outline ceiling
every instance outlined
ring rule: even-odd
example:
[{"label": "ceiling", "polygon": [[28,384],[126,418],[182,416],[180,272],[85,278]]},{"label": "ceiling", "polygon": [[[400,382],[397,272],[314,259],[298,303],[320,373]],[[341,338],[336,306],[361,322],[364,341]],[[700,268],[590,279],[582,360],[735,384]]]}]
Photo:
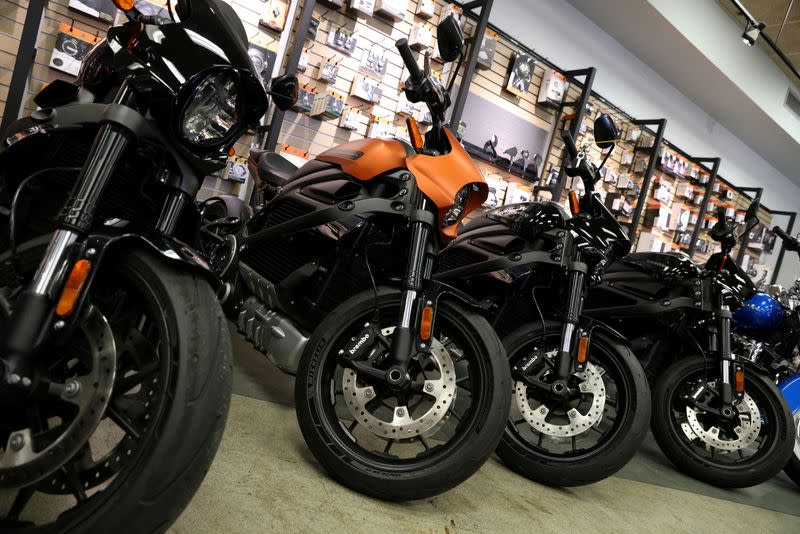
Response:
[{"label": "ceiling", "polygon": [[[800,67],[800,0],[740,0],[741,4],[748,10],[755,20],[762,22],[766,25],[764,31],[796,67]],[[800,85],[800,81],[786,66],[779,56],[767,45],[762,41],[757,41],[768,54],[796,85]],[[720,4],[744,29],[746,20],[731,0],[718,0]]]}]

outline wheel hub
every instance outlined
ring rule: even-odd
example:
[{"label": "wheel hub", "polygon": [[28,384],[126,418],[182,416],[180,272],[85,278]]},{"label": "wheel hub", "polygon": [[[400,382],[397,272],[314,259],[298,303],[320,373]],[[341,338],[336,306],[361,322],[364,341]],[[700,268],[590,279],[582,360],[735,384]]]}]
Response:
[{"label": "wheel hub", "polygon": [[720,427],[712,424],[704,425],[698,416],[707,413],[692,406],[686,406],[687,421],[681,424],[683,432],[689,440],[700,439],[707,447],[711,447],[724,452],[734,452],[747,447],[753,443],[760,433],[761,425],[761,414],[756,404],[746,392],[742,400],[737,400],[734,404],[738,412],[738,425],[732,429],[737,438],[730,438],[730,432],[722,433]]},{"label": "wheel hub", "polygon": [[547,421],[552,411],[544,402],[536,406],[532,406],[528,394],[528,385],[523,381],[515,381],[514,388],[514,400],[523,417],[531,428],[546,435],[556,437],[571,437],[581,434],[597,423],[601,418],[604,412],[606,396],[604,383],[601,374],[593,364],[588,363],[585,371],[572,375],[580,380],[578,387],[581,399],[588,396],[592,397],[591,404],[583,414],[576,408],[572,408],[566,412],[569,419],[569,424],[559,424]]},{"label": "wheel hub", "polygon": [[103,314],[94,306],[89,306],[80,327],[88,342],[91,353],[91,369],[86,375],[70,377],[65,383],[59,399],[78,407],[78,413],[60,435],[42,449],[37,450],[34,441],[34,434],[31,428],[18,429],[11,433],[0,457],[0,488],[11,489],[27,486],[45,478],[57,470],[78,452],[92,435],[102,418],[108,404],[114,383],[116,366],[116,350],[112,329]]},{"label": "wheel hub", "polygon": [[[398,405],[394,407],[391,420],[387,420],[375,415],[372,410],[384,405],[375,402],[380,396],[372,386],[359,386],[359,376],[353,369],[345,368],[343,372],[343,391],[350,413],[359,424],[375,435],[386,438],[398,439],[432,435],[444,421],[449,409],[456,397],[456,378],[455,367],[448,350],[437,340],[432,339],[430,353],[424,357],[431,360],[435,365],[439,373],[439,378],[424,381],[422,394],[431,400],[430,408],[420,415],[412,415],[408,405]],[[383,334],[391,333],[390,329],[384,329]]]}]

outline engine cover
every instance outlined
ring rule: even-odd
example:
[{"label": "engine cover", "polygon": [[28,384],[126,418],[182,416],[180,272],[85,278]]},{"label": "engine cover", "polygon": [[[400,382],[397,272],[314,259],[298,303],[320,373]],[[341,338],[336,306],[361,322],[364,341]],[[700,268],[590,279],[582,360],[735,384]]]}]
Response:
[{"label": "engine cover", "polygon": [[302,333],[287,317],[275,310],[266,306],[258,298],[250,296],[244,303],[237,321],[238,330],[259,350],[263,353],[282,370],[293,375],[297,372],[299,362],[309,338]]}]

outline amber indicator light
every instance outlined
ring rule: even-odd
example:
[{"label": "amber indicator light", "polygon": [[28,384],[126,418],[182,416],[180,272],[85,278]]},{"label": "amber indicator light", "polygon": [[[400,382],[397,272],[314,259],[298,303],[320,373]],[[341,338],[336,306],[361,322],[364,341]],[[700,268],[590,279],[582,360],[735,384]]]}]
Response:
[{"label": "amber indicator light", "polygon": [[422,315],[420,325],[420,339],[425,340],[430,339],[431,335],[431,330],[433,315],[433,308],[429,306],[425,306],[422,311]]},{"label": "amber indicator light", "polygon": [[80,292],[91,270],[91,262],[87,260],[83,259],[78,261],[73,265],[59,299],[56,308],[56,314],[62,318],[71,314],[80,295]]},{"label": "amber indicator light", "polygon": [[418,151],[422,149],[424,144],[422,135],[419,129],[419,126],[416,120],[410,117],[406,119],[407,128],[409,133],[411,143],[413,148]]}]

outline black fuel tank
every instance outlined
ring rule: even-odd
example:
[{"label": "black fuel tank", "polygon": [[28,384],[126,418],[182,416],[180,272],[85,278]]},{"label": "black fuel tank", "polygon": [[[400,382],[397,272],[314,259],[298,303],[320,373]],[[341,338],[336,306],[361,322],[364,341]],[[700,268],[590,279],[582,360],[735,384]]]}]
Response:
[{"label": "black fuel tank", "polygon": [[688,255],[681,253],[632,253],[609,266],[605,271],[607,275],[611,275],[626,272],[647,273],[660,282],[669,286],[685,280],[696,278],[700,276],[701,270],[691,259]]}]

